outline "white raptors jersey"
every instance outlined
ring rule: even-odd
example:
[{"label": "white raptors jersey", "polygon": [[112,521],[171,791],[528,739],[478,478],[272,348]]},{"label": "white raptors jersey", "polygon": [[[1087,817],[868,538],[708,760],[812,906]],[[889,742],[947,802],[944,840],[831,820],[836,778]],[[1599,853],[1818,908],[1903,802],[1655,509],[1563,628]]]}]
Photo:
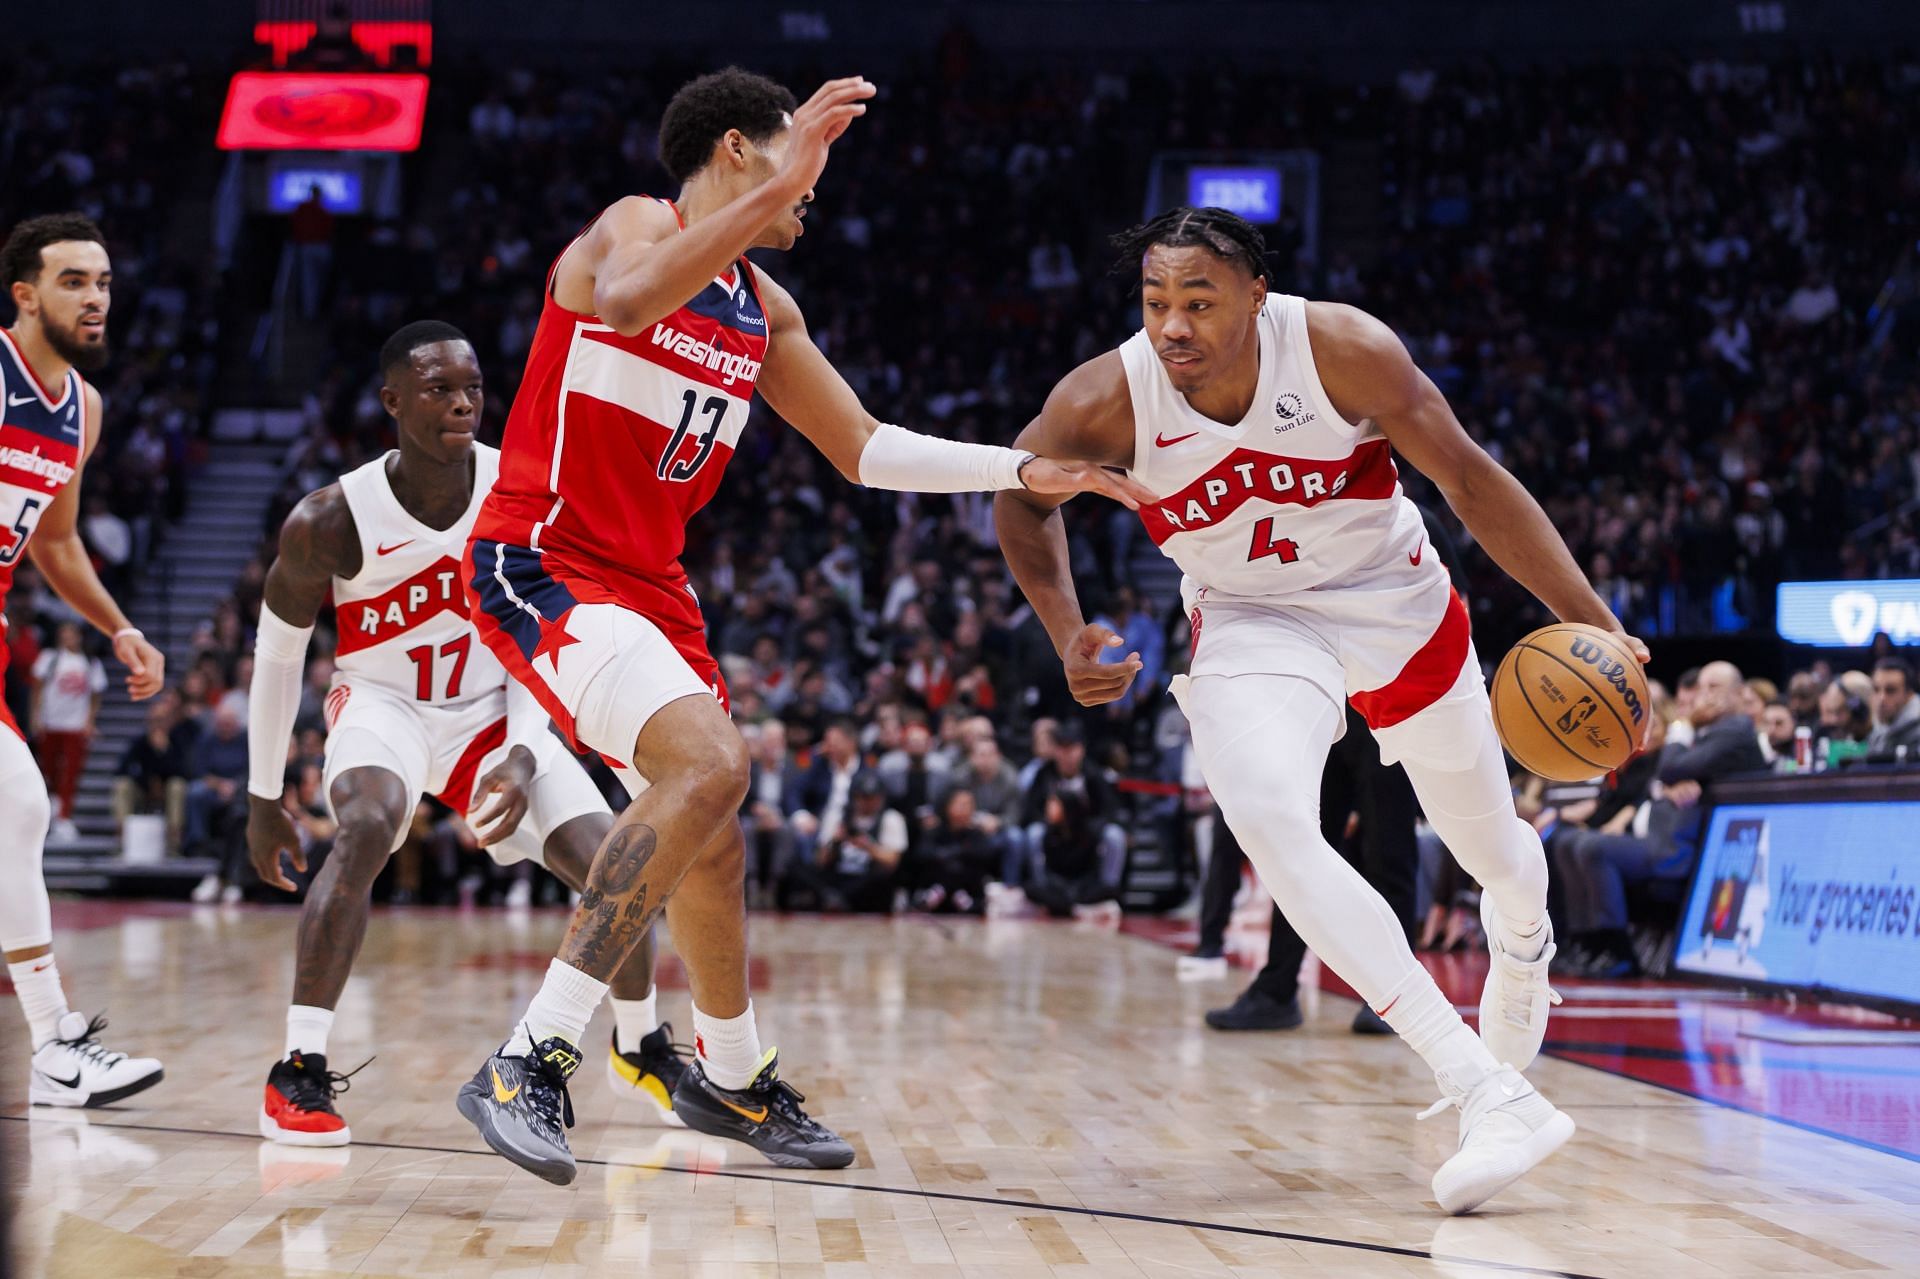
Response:
[{"label": "white raptors jersey", "polygon": [[393,493],[386,472],[389,452],[340,478],[361,544],[361,571],[351,579],[334,578],[333,588],[339,639],[335,665],[348,681],[372,683],[420,704],[450,705],[503,694],[507,673],[474,633],[459,568],[476,517],[499,472],[499,452],[476,443],[472,498],[462,516],[446,530],[432,530],[407,513]]},{"label": "white raptors jersey", "polygon": [[1250,410],[1239,424],[1220,424],[1195,411],[1172,385],[1145,329],[1120,346],[1136,422],[1133,478],[1162,497],[1139,511],[1149,535],[1188,577],[1188,599],[1197,585],[1222,594],[1253,597],[1281,595],[1331,584],[1399,542],[1417,556],[1424,529],[1418,510],[1402,493],[1386,437],[1371,420],[1354,425],[1342,419],[1327,397],[1312,358],[1303,298],[1269,293],[1257,322],[1260,377]]}]

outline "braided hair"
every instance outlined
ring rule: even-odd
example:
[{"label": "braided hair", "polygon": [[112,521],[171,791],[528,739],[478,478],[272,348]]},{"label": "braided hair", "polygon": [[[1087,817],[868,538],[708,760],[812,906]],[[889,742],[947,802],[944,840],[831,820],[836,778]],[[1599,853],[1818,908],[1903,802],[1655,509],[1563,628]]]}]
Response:
[{"label": "braided hair", "polygon": [[1266,260],[1266,246],[1259,230],[1240,216],[1218,207],[1177,206],[1144,223],[1112,236],[1111,243],[1120,256],[1114,267],[1115,273],[1137,269],[1146,251],[1153,247],[1201,247],[1227,262],[1244,266],[1253,277],[1272,280]]}]

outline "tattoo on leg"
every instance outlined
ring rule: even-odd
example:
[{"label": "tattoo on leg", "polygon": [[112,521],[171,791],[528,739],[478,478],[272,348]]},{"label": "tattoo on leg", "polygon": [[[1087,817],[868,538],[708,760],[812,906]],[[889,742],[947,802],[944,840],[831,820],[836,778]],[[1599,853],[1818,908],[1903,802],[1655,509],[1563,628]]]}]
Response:
[{"label": "tattoo on leg", "polygon": [[659,907],[649,909],[650,885],[639,881],[657,848],[657,834],[649,825],[637,824],[618,830],[592,867],[562,955],[572,952],[571,960],[585,971],[605,979],[651,926]]}]

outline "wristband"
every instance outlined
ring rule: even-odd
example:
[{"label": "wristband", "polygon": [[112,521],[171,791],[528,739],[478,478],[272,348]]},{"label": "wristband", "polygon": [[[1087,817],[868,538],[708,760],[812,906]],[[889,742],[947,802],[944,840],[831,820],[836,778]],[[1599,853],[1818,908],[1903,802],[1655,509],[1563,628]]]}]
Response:
[{"label": "wristband", "polygon": [[132,635],[145,639],[144,633],[139,627],[129,626],[112,633],[110,637],[110,643],[116,643],[121,636]]}]

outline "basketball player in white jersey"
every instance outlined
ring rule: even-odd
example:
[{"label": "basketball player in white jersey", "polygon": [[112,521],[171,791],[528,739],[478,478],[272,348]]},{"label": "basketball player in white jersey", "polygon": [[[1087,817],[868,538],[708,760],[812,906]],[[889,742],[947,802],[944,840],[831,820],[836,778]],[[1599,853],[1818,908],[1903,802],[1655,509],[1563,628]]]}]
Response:
[{"label": "basketball player in white jersey", "polygon": [[[133,627],[99,580],[77,529],[83,469],[101,435],[102,397],[79,373],[103,368],[108,355],[106,320],[110,305],[111,265],[100,230],[80,214],[54,214],[21,222],[0,248],[0,275],[16,311],[14,327],[0,330],[0,607],[4,604],[16,566],[28,554],[56,593],[112,642],[114,655],[128,668],[128,691],[135,700],[150,698],[164,686],[164,657]],[[159,1062],[106,1050],[96,1039],[106,1020],[69,1010],[52,950],[51,910],[41,868],[50,811],[46,784],[12,716],[0,702],[0,945],[35,1048],[28,1093],[31,1104],[66,1107],[103,1106],[150,1088],[163,1077]],[[0,618],[0,677],[4,676],[8,651],[6,628]]]},{"label": "basketball player in white jersey", "polygon": [[[1561,618],[1622,632],[1533,498],[1471,439],[1387,326],[1354,308],[1268,293],[1263,243],[1253,226],[1224,210],[1178,208],[1119,238],[1122,252],[1141,269],[1144,330],[1064,377],[1017,446],[1124,468],[1159,499],[1139,509],[1150,536],[1180,566],[1195,646],[1189,674],[1174,681],[1205,778],[1235,834],[1300,936],[1433,1067],[1443,1101],[1461,1110],[1460,1145],[1432,1182],[1440,1207],[1455,1214],[1474,1208],[1564,1144],[1575,1127],[1521,1077],[1545,1037],[1552,938],[1546,910],[1547,867],[1537,834],[1515,814],[1465,611],[1396,478],[1394,448],[1431,478],[1487,553]],[[1392,910],[1321,836],[1317,808],[1321,775],[1348,701],[1369,721],[1385,763],[1403,763],[1432,827],[1485,890],[1481,909],[1493,958],[1476,1037],[1417,961]],[[1091,706],[1121,698],[1140,666],[1136,657],[1101,663],[1122,641],[1103,626],[1085,624],[1075,592],[1057,499],[1008,489],[995,502],[1000,542],[1017,579],[1050,632],[1077,700]]]},{"label": "basketball player in white jersey", "polygon": [[[325,792],[339,826],[335,842],[303,905],[284,1058],[269,1073],[258,1123],[263,1137],[292,1146],[344,1146],[351,1131],[333,1103],[346,1078],[326,1065],[327,1042],[336,1007],[367,926],[371,884],[406,834],[421,796],[433,795],[466,817],[495,860],[541,862],[577,890],[613,818],[597,788],[550,731],[546,712],[503,669],[474,633],[458,569],[476,515],[499,470],[498,450],[473,442],[483,400],[481,373],[470,343],[451,325],[427,320],[401,328],[381,349],[382,403],[397,424],[400,446],[305,498],[287,519],[265,587],[250,700],[249,847],[262,880],[292,891],[280,857],[305,872],[307,862],[282,799],[288,749],[313,622],[330,593],[339,630],[335,682],[328,696]],[[670,1099],[684,1066],[654,1014],[651,933],[613,978],[616,1030],[608,1070],[616,1092],[650,1104],[663,1121],[675,1123]]]}]

